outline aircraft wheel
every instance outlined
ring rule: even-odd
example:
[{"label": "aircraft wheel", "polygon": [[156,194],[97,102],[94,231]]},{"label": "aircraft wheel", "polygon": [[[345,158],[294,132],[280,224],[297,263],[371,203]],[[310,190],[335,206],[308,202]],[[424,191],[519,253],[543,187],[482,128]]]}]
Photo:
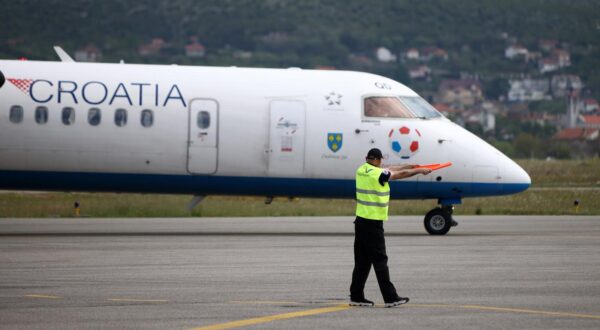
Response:
[{"label": "aircraft wheel", "polygon": [[427,213],[424,219],[424,225],[427,232],[431,235],[446,235],[452,226],[453,221],[452,217],[450,213],[446,212],[440,208],[435,208]]}]

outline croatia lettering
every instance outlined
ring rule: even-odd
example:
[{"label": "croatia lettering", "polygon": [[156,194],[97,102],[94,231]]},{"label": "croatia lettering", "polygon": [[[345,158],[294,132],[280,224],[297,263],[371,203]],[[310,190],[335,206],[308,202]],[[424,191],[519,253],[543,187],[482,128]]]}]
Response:
[{"label": "croatia lettering", "polygon": [[44,79],[7,79],[14,85],[23,92],[29,95],[34,102],[42,104],[50,102],[79,104],[98,105],[128,104],[130,106],[142,106],[167,107],[180,106],[186,108],[187,104],[181,90],[177,84],[163,84],[144,82],[121,82],[110,84],[100,81],[79,82],[68,80],[53,81]]}]

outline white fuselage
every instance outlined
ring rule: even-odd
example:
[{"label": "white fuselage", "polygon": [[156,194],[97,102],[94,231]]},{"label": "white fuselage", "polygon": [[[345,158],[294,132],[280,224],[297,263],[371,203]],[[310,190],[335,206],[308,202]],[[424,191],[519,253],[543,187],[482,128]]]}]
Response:
[{"label": "white fuselage", "polygon": [[[266,69],[114,64],[99,64],[21,61],[0,61],[0,70],[7,80],[0,90],[0,188],[19,189],[162,192],[173,193],[353,197],[354,170],[363,163],[368,149],[375,147],[382,149],[387,164],[453,162],[452,166],[433,173],[401,181],[392,197],[455,199],[472,196],[508,194],[524,190],[530,185],[530,178],[518,165],[487,143],[443,117],[425,119],[369,117],[365,115],[365,99],[369,97],[419,97],[416,93],[398,82],[376,75],[355,72],[290,69]],[[417,141],[418,150],[407,154],[406,139]],[[401,127],[414,132],[397,138],[403,143],[392,145]]]}]

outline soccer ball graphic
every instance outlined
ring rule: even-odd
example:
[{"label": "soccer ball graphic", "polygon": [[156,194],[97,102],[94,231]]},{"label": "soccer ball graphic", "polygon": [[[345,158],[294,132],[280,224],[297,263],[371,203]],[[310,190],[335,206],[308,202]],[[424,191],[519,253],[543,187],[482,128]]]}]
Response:
[{"label": "soccer ball graphic", "polygon": [[408,159],[415,155],[419,150],[419,141],[421,137],[420,133],[417,129],[413,129],[403,126],[398,129],[391,129],[388,135],[390,144],[390,147],[395,154],[399,156],[403,159]]}]

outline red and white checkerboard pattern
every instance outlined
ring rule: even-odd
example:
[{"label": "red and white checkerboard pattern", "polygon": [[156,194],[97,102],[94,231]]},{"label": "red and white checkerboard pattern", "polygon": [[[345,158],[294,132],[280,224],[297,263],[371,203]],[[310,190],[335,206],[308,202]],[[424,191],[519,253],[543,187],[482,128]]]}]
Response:
[{"label": "red and white checkerboard pattern", "polygon": [[33,80],[31,79],[18,79],[8,78],[7,80],[23,92],[27,94],[29,93],[29,89]]}]

